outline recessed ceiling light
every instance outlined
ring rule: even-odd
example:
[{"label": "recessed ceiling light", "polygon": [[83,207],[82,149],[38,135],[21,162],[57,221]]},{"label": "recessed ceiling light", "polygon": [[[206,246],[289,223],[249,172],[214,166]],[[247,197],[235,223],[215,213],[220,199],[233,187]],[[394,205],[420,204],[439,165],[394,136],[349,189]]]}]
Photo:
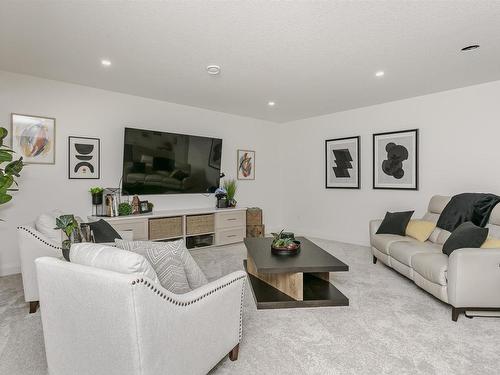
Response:
[{"label": "recessed ceiling light", "polygon": [[111,61],[106,59],[102,59],[104,60],[101,60],[101,64],[104,66],[111,66]]},{"label": "recessed ceiling light", "polygon": [[465,47],[460,50],[462,51],[469,51],[477,49],[481,46],[477,44],[473,45],[470,45]]},{"label": "recessed ceiling light", "polygon": [[218,75],[220,73],[221,67],[217,65],[208,65],[206,68],[208,74],[213,75]]},{"label": "recessed ceiling light", "polygon": [[384,74],[384,71],[379,71],[375,73],[376,78],[377,77],[380,77],[384,76],[385,72]]},{"label": "recessed ceiling light", "polygon": [[269,101],[268,104],[268,106],[272,107],[275,106],[276,103],[273,101]]}]

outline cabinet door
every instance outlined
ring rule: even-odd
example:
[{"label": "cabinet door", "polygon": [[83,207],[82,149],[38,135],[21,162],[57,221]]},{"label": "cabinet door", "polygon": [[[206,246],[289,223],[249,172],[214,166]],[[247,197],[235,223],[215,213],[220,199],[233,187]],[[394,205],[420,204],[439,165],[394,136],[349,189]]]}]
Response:
[{"label": "cabinet door", "polygon": [[110,222],[111,226],[118,231],[133,231],[133,240],[148,240],[148,219],[136,219],[134,220],[130,220],[116,221]]}]

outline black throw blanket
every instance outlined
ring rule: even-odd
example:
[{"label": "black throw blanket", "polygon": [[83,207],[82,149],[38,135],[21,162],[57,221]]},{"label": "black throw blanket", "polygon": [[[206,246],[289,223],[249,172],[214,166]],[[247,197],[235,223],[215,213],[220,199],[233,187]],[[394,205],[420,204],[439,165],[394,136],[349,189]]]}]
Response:
[{"label": "black throw blanket", "polygon": [[462,223],[469,221],[480,227],[484,227],[488,222],[492,210],[500,201],[500,197],[494,194],[478,193],[464,193],[453,196],[442,212],[437,223],[437,227],[447,230],[451,232]]}]

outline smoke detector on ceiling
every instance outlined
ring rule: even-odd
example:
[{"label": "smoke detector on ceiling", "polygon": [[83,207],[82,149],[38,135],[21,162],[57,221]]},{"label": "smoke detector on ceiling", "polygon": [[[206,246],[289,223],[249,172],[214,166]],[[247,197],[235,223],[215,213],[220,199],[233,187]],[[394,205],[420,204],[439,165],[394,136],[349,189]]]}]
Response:
[{"label": "smoke detector on ceiling", "polygon": [[206,68],[208,74],[212,75],[216,75],[220,74],[221,67],[217,65],[208,65]]}]

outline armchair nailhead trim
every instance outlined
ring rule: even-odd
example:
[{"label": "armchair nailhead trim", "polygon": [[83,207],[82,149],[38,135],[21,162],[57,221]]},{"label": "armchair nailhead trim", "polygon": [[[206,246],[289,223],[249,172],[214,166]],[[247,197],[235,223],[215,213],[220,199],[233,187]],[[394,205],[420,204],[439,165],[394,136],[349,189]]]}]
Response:
[{"label": "armchair nailhead trim", "polygon": [[50,247],[58,250],[62,250],[63,249],[59,246],[57,246],[44,240],[39,236],[38,235],[27,228],[22,226],[17,227],[18,230],[22,230],[28,233],[41,242],[46,245]]},{"label": "armchair nailhead trim", "polygon": [[[193,300],[185,302],[181,302],[173,299],[172,297],[168,297],[162,292],[149,282],[142,279],[137,279],[132,281],[130,284],[134,286],[140,284],[144,285],[150,289],[156,294],[167,301],[175,305],[180,306],[187,306],[195,303],[223,288],[228,286],[239,280],[241,280],[247,276],[241,276],[226,283],[216,288]],[[241,338],[241,330],[242,314],[243,304],[244,284],[243,284],[241,301],[240,312],[240,340]]]}]

